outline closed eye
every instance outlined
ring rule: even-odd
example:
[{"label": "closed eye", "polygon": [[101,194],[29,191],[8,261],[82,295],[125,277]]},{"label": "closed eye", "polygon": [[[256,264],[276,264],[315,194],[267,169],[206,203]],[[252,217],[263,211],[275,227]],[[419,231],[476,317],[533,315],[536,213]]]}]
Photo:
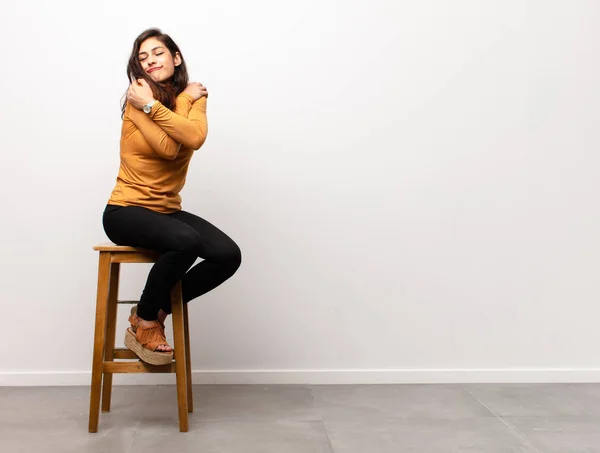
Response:
[{"label": "closed eye", "polygon": [[[155,54],[158,56],[162,55],[164,52],[160,52],[162,53]],[[144,61],[147,57],[143,57],[145,58],[140,59],[140,61]]]}]

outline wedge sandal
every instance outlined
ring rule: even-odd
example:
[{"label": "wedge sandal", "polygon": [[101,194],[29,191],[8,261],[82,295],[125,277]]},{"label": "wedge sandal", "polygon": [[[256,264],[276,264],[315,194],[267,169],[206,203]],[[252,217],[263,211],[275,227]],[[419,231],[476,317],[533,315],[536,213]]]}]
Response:
[{"label": "wedge sandal", "polygon": [[131,350],[144,362],[154,365],[163,365],[171,363],[173,359],[173,352],[165,352],[156,350],[159,345],[168,345],[162,329],[161,325],[158,321],[154,321],[149,327],[143,327],[139,324],[134,315],[129,318],[131,325],[126,331],[124,344],[127,348]]}]

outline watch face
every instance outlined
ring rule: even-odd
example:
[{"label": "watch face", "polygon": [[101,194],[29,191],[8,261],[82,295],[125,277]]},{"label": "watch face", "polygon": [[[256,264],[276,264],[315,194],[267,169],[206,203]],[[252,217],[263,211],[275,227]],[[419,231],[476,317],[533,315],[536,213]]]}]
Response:
[{"label": "watch face", "polygon": [[151,107],[150,107],[147,105],[146,104],[143,108],[143,110],[145,113],[149,113],[151,111]]}]

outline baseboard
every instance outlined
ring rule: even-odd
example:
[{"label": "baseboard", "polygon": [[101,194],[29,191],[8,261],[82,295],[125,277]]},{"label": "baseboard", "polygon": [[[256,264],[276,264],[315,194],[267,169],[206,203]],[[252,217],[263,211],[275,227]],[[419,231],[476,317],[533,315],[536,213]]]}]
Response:
[{"label": "baseboard", "polygon": [[[192,373],[193,384],[290,384],[311,385],[334,384],[437,384],[484,383],[600,383],[600,369],[541,369],[407,369],[385,370],[197,370]],[[0,372],[0,386],[90,386],[91,373],[87,371],[57,372],[50,371],[38,372],[20,372]],[[147,385],[174,384],[176,377],[172,374],[116,374],[113,379],[114,385]]]}]

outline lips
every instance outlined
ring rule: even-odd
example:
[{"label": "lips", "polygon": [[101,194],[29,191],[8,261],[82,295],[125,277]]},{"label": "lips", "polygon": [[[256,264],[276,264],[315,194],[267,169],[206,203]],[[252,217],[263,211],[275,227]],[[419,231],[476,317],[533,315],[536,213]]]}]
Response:
[{"label": "lips", "polygon": [[157,70],[162,69],[162,67],[157,67],[153,68],[147,71],[149,73],[153,72]]}]

